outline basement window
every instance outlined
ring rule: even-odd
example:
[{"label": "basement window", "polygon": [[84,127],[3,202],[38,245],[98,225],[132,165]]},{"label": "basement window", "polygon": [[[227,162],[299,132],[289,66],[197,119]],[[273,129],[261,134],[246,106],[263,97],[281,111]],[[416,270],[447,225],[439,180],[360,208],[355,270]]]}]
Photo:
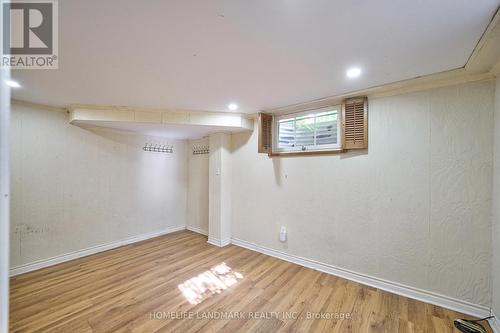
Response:
[{"label": "basement window", "polygon": [[274,117],[274,139],[273,152],[283,153],[288,152],[317,151],[338,150],[342,148],[341,139],[341,134],[340,107],[330,107],[320,109],[307,111],[298,113]]}]

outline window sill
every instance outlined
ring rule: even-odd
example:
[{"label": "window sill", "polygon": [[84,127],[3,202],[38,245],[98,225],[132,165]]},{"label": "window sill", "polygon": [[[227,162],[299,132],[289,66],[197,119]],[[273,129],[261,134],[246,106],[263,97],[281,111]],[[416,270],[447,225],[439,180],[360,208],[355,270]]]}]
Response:
[{"label": "window sill", "polygon": [[270,157],[279,157],[294,156],[315,155],[323,155],[338,154],[347,152],[347,150],[345,149],[340,148],[338,149],[325,150],[309,151],[303,151],[281,152],[274,152],[267,155]]}]

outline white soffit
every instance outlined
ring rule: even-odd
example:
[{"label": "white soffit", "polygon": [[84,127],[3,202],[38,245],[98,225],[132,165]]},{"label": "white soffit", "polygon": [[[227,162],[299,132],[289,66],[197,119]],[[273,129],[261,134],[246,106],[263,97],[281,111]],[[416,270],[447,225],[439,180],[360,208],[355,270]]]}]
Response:
[{"label": "white soffit", "polygon": [[72,106],[70,109],[70,123],[82,127],[91,127],[108,128],[139,133],[144,135],[155,136],[177,139],[189,139],[200,138],[207,135],[218,132],[237,132],[251,130],[253,129],[253,120],[248,118],[248,115],[244,115],[239,113],[230,113],[199,111],[177,110],[156,110],[152,111],[146,110],[136,110],[128,108],[98,107],[93,108],[87,107]]}]

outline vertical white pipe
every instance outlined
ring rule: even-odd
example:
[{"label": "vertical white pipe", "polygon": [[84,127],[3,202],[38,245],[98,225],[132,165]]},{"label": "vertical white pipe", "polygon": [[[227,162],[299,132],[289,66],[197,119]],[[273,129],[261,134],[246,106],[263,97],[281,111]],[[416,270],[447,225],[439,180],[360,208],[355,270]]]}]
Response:
[{"label": "vertical white pipe", "polygon": [[[6,80],[10,79],[10,70],[7,68],[0,68],[0,333],[8,333],[9,305],[9,232],[10,184],[9,163],[10,165],[9,150],[10,105],[10,89],[6,84]],[[0,50],[3,50],[3,27],[0,23]],[[3,17],[3,1],[0,1],[0,18]]]}]

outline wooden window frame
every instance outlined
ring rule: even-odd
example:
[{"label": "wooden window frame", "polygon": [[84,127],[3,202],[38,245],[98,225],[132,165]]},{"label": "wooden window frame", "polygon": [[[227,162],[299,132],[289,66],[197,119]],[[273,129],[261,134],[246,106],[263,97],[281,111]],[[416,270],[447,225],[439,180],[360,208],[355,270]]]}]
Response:
[{"label": "wooden window frame", "polygon": [[[313,155],[334,154],[343,153],[352,150],[368,149],[368,98],[364,96],[345,99],[340,105],[333,105],[316,108],[311,108],[302,111],[276,116],[266,113],[260,113],[258,120],[258,153],[267,153],[270,157],[277,156],[294,156]],[[279,137],[277,124],[281,119],[301,117],[301,115],[316,114],[329,110],[336,109],[338,118],[337,127],[338,136],[340,132],[340,139],[338,144],[332,147],[308,149],[304,150],[300,149],[287,150],[277,149]],[[360,123],[357,118],[363,118],[361,122],[362,132],[359,131],[360,127]],[[354,111],[351,106],[351,109],[346,107],[355,103]],[[354,139],[348,140],[345,139],[354,137]],[[359,113],[360,106],[362,113]],[[267,132],[264,127],[269,130]]]}]

